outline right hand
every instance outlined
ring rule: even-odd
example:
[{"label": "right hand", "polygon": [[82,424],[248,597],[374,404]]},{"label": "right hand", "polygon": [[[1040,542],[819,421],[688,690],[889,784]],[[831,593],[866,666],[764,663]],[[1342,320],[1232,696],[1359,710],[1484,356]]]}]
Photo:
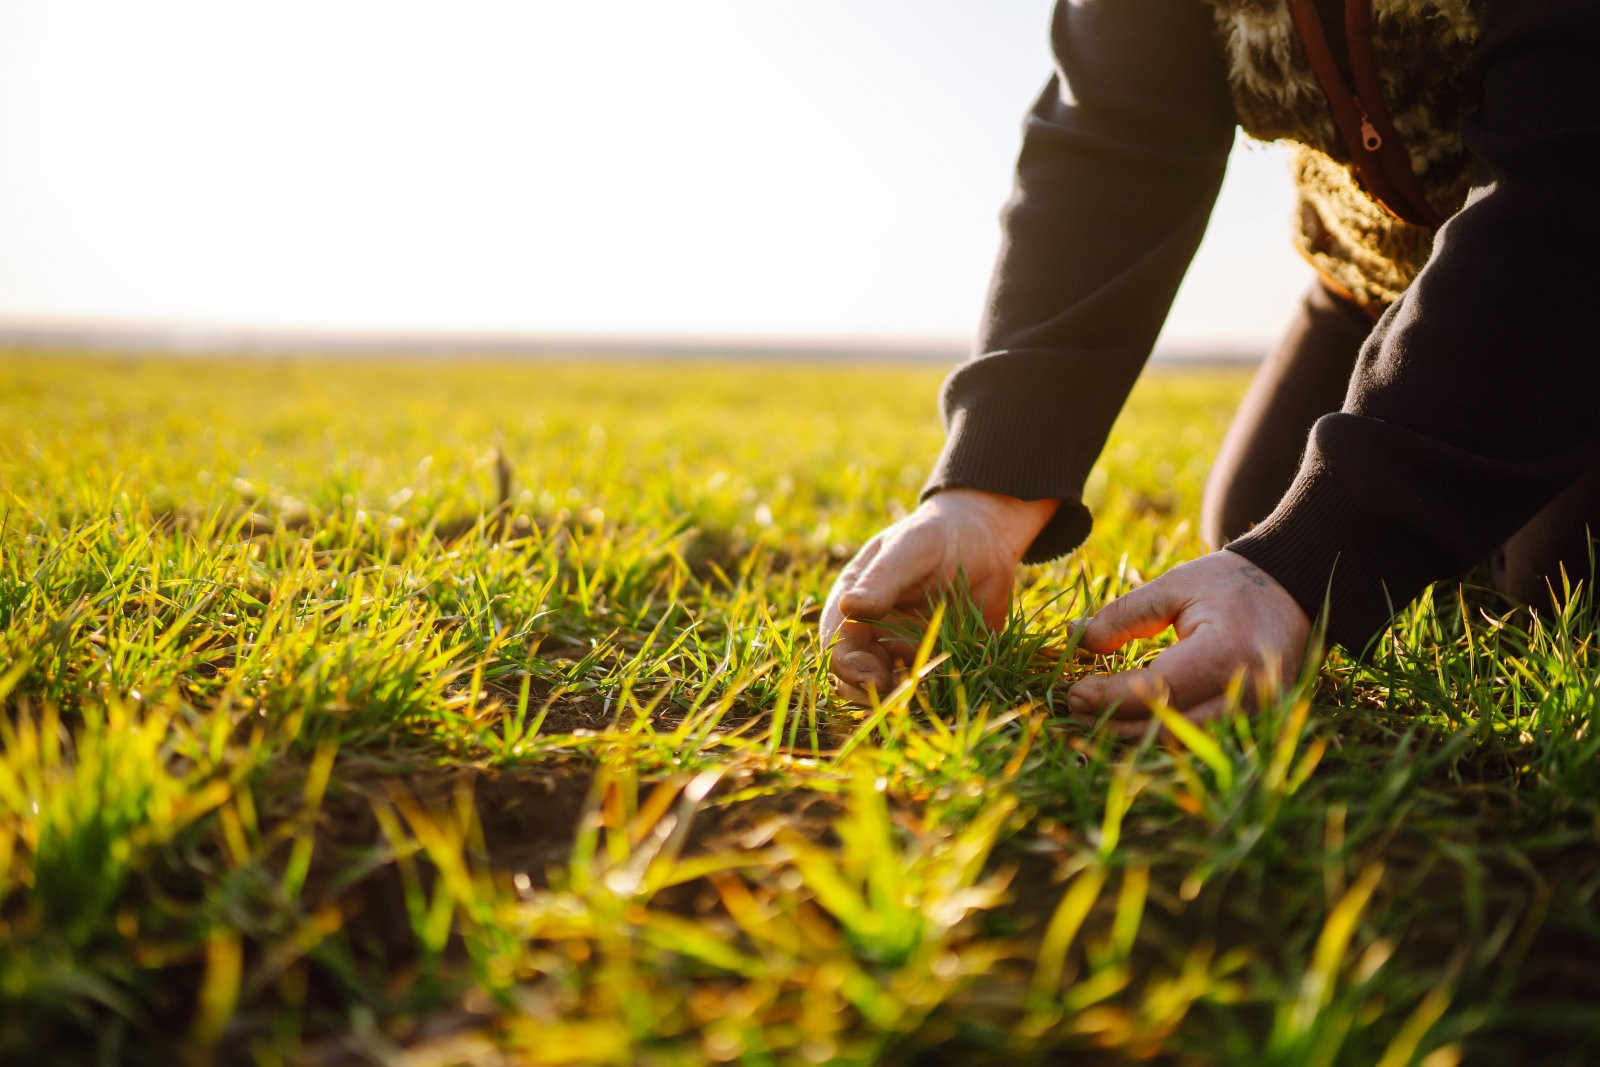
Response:
[{"label": "right hand", "polygon": [[819,631],[824,648],[831,649],[831,668],[841,693],[850,699],[867,703],[869,688],[885,694],[893,684],[896,662],[911,660],[915,643],[886,629],[886,624],[902,631],[927,608],[929,600],[948,590],[962,574],[986,624],[995,630],[1003,626],[1009,609],[1015,571],[1025,550],[1056,511],[1058,500],[1027,500],[971,489],[948,489],[929,497],[916,511],[874,536],[843,569],[824,606]]}]

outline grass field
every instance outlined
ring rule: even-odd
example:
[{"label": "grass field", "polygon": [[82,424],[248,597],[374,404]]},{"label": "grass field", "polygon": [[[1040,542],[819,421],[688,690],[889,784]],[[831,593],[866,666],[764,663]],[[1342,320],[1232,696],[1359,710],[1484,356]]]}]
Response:
[{"label": "grass field", "polygon": [[1474,589],[1441,586],[1406,611],[1368,663],[1336,654],[1318,676],[1264,710],[1172,737],[1124,741],[1053,714],[1085,664],[1063,654],[1065,620],[1201,551],[1193,524],[1206,467],[1245,379],[1239,373],[1159,372],[1140,385],[1086,491],[1098,526],[1070,559],[1029,571],[1012,626],[988,638],[951,604],[912,681],[865,711],[830,698],[813,627],[834,570],[866,537],[910,504],[939,443],[935,370],[776,366],[136,360],[11,355],[0,366],[0,1060],[30,1062],[613,1063],[1129,1060],[1266,1064],[1583,1062],[1600,1036],[1600,653],[1585,596],[1541,617],[1503,607]]}]

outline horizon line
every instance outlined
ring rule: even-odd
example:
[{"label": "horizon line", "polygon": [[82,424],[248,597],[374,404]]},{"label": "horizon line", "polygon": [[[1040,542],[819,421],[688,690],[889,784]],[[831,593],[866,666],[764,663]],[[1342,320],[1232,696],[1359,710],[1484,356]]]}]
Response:
[{"label": "horizon line", "polygon": [[[904,334],[870,331],[546,331],[225,325],[151,319],[0,315],[0,350],[66,349],[112,355],[155,354],[186,356],[422,357],[448,355],[549,359],[576,356],[613,359],[815,359],[825,361],[899,362],[955,365],[972,356],[972,338],[942,333]],[[1253,365],[1265,356],[1265,346],[1248,338],[1159,343],[1150,360],[1154,363]]]}]

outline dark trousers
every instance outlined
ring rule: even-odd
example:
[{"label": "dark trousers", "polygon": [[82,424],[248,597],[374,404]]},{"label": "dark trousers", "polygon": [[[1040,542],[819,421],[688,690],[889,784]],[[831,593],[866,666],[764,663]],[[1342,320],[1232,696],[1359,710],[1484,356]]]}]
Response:
[{"label": "dark trousers", "polygon": [[[1202,536],[1214,549],[1239,536],[1270,513],[1293,480],[1312,424],[1323,414],[1340,410],[1361,345],[1373,325],[1365,314],[1317,282],[1305,296],[1299,312],[1279,346],[1261,366],[1235,416],[1208,479],[1202,506]],[[1551,604],[1551,588],[1560,592],[1562,566],[1573,581],[1590,581],[1589,529],[1600,535],[1600,471],[1592,471],[1566,489],[1501,546],[1487,562],[1494,588],[1518,601],[1540,607]]]}]

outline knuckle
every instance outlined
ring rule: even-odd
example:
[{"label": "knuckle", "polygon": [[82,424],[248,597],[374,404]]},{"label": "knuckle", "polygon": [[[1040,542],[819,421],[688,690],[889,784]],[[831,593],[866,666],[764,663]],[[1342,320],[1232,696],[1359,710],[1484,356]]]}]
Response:
[{"label": "knuckle", "polygon": [[922,551],[930,544],[934,543],[940,539],[940,535],[936,527],[926,522],[913,522],[897,530],[893,540],[895,551],[902,553]]},{"label": "knuckle", "polygon": [[867,569],[878,554],[878,546],[874,540],[863,547],[845,564],[840,573],[840,583],[845,582]]}]

